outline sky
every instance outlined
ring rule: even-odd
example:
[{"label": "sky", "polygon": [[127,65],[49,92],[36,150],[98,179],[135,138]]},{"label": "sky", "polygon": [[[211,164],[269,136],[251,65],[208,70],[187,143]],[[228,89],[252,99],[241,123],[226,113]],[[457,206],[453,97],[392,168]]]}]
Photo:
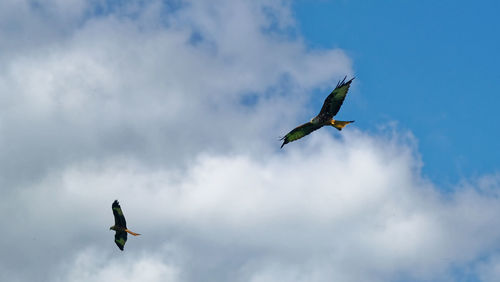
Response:
[{"label": "sky", "polygon": [[[495,3],[408,1],[373,3],[354,1],[265,1],[225,0],[203,1],[9,0],[0,2],[0,204],[2,234],[0,258],[0,281],[183,281],[495,281],[500,274],[500,191],[499,152],[494,143],[499,133],[493,109],[499,87],[496,66],[499,61]],[[337,118],[357,121],[341,131],[326,127],[280,149],[280,136],[316,115],[326,96],[342,77],[356,77]],[[143,235],[129,239],[122,253],[113,242],[111,203],[118,198],[130,229]]]},{"label": "sky", "polygon": [[498,168],[500,152],[497,148],[497,141],[500,137],[500,127],[496,121],[500,90],[498,66],[500,62],[500,39],[495,35],[500,28],[497,16],[500,5],[498,1],[323,1],[305,1],[299,0],[294,2],[294,12],[297,17],[298,28],[310,48],[342,48],[353,61],[353,67],[358,78],[359,92],[343,110],[358,119],[357,127],[367,130],[374,129],[374,124],[397,122],[398,127],[413,132],[417,137],[424,164],[425,175],[434,181],[448,187],[466,178],[476,177],[485,172],[494,173]]}]

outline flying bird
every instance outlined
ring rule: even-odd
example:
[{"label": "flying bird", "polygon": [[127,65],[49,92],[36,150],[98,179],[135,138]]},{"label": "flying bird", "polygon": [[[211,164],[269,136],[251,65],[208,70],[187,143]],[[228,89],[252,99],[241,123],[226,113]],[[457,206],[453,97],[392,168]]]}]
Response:
[{"label": "flying bird", "polygon": [[308,122],[297,127],[291,131],[282,138],[283,142],[281,148],[288,143],[299,139],[322,127],[326,125],[331,125],[340,131],[348,124],[355,121],[344,121],[334,120],[333,118],[339,110],[346,96],[351,83],[354,78],[353,78],[346,82],[346,77],[341,81],[339,81],[336,87],[328,96],[325,100],[323,105],[319,114]]},{"label": "flying bird", "polygon": [[141,234],[135,233],[127,229],[126,225],[126,221],[118,201],[116,200],[115,200],[112,205],[113,215],[114,215],[115,225],[111,226],[109,230],[115,230],[115,242],[119,249],[123,251],[125,243],[126,243],[127,239],[127,233],[132,234],[130,235],[137,236]]}]

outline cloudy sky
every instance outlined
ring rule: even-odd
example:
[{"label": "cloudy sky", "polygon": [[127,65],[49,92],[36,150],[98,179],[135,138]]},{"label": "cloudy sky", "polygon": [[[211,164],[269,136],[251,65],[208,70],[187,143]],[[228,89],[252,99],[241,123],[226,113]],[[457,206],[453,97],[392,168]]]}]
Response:
[{"label": "cloudy sky", "polygon": [[[10,0],[0,1],[0,203],[2,238],[0,242],[0,281],[180,281],[497,281],[500,271],[500,181],[497,119],[499,42],[492,34],[499,28],[496,12],[500,5],[489,0],[472,7],[466,2],[372,4],[355,1],[263,1],[225,0],[202,1]],[[338,118],[357,121],[340,133],[328,127],[279,149],[279,137],[316,114],[327,93],[346,75],[355,79]],[[130,229],[143,235],[129,239],[122,253],[113,242],[111,202],[119,199]]]}]

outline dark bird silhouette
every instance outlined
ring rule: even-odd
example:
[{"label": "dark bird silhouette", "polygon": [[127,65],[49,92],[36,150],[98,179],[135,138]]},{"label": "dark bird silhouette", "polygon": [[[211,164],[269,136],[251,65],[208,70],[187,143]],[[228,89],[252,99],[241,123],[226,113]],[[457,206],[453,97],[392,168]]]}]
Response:
[{"label": "dark bird silhouette", "polygon": [[336,87],[328,96],[325,100],[320,112],[316,117],[312,118],[310,122],[301,125],[295,128],[282,138],[283,142],[281,148],[288,143],[299,139],[322,127],[326,125],[331,125],[340,131],[348,124],[355,121],[344,121],[334,120],[333,118],[339,110],[346,96],[351,83],[354,78],[353,78],[346,82],[344,77],[343,81],[339,81]]},{"label": "dark bird silhouette", "polygon": [[140,234],[133,232],[127,229],[125,217],[124,216],[118,201],[116,200],[115,200],[112,205],[113,215],[114,215],[115,225],[111,226],[110,229],[115,231],[115,240],[114,240],[119,249],[123,251],[125,243],[126,243],[127,239],[127,233],[132,234],[130,235],[136,236],[140,235]]}]

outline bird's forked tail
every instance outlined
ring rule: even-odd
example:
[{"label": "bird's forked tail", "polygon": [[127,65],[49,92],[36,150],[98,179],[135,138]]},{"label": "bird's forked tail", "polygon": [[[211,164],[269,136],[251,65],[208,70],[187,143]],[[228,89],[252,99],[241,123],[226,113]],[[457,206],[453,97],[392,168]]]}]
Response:
[{"label": "bird's forked tail", "polygon": [[332,120],[331,125],[340,131],[341,130],[342,130],[347,124],[355,122],[353,121],[355,120],[351,121],[346,121]]},{"label": "bird's forked tail", "polygon": [[127,229],[125,229],[126,232],[134,236],[135,236],[142,235],[131,231]]}]

